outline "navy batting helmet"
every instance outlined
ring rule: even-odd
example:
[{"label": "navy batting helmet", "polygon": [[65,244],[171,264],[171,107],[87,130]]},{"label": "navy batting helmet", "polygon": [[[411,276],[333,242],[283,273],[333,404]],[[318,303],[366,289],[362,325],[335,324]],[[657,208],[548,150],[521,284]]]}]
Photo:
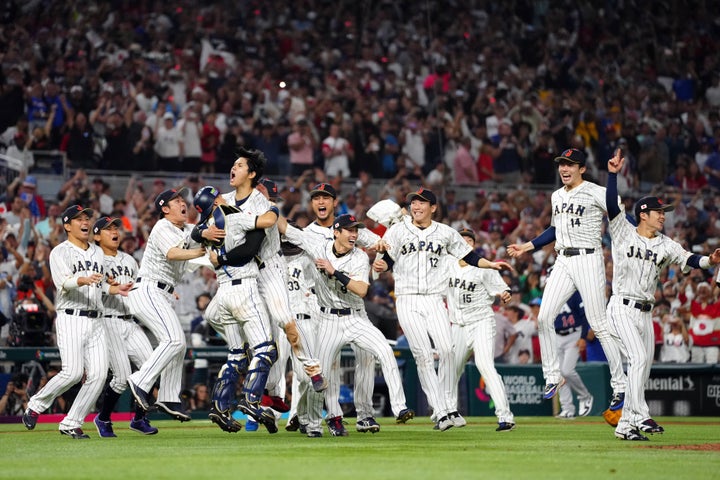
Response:
[{"label": "navy batting helmet", "polygon": [[194,205],[200,216],[199,224],[205,222],[210,215],[212,211],[215,200],[220,193],[214,186],[205,186],[197,192],[194,198]]}]

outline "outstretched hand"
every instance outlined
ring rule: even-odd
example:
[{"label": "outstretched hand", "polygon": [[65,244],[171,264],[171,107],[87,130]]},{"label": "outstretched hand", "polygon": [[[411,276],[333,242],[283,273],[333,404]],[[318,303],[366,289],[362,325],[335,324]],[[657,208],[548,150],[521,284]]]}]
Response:
[{"label": "outstretched hand", "polygon": [[491,268],[498,271],[503,270],[507,270],[512,272],[516,272],[515,271],[514,267],[510,264],[504,261],[500,261],[496,262],[491,262]]}]

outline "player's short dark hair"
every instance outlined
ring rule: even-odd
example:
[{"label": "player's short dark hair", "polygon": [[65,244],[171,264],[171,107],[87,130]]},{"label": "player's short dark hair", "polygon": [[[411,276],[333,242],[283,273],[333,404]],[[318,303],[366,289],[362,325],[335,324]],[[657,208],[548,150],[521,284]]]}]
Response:
[{"label": "player's short dark hair", "polygon": [[264,173],[267,163],[267,159],[262,151],[255,149],[247,149],[243,147],[239,147],[237,150],[237,158],[246,158],[249,173],[250,172],[255,172],[255,177],[250,181],[253,188],[257,186]]}]

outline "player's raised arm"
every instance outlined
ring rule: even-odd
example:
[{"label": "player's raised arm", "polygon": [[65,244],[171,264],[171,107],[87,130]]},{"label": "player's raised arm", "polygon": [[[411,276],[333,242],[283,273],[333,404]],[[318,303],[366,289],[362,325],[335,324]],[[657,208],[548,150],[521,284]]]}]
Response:
[{"label": "player's raised arm", "polygon": [[609,221],[611,220],[621,213],[617,200],[618,196],[617,185],[617,173],[621,171],[625,160],[622,151],[619,147],[615,152],[615,154],[608,162],[608,182],[606,190],[606,207]]}]

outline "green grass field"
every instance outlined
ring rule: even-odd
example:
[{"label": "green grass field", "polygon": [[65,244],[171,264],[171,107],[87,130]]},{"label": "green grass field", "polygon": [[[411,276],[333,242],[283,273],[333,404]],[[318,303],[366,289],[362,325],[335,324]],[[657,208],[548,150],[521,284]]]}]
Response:
[{"label": "green grass field", "polygon": [[270,435],[263,429],[257,432],[224,433],[208,421],[198,420],[183,424],[168,420],[152,422],[161,430],[157,436],[143,436],[129,430],[127,422],[115,423],[116,439],[101,439],[90,422],[83,427],[92,439],[82,441],[59,435],[56,424],[39,423],[34,431],[27,431],[22,424],[0,425],[0,451],[4,460],[2,477],[12,479],[130,479],[139,478],[206,479],[245,478],[272,480],[287,478],[321,480],[356,479],[437,479],[446,478],[523,479],[567,478],[580,479],[699,479],[720,478],[720,418],[678,417],[656,418],[666,429],[666,434],[651,436],[649,442],[627,442],[616,439],[611,428],[599,417],[565,420],[535,417],[518,417],[516,431],[496,434],[494,417],[471,417],[467,428],[433,431],[429,418],[421,417],[399,427],[390,419],[379,419],[383,430],[376,435],[356,433],[353,418],[348,419],[349,437],[310,439],[296,432],[285,432],[283,420],[279,434]]}]

